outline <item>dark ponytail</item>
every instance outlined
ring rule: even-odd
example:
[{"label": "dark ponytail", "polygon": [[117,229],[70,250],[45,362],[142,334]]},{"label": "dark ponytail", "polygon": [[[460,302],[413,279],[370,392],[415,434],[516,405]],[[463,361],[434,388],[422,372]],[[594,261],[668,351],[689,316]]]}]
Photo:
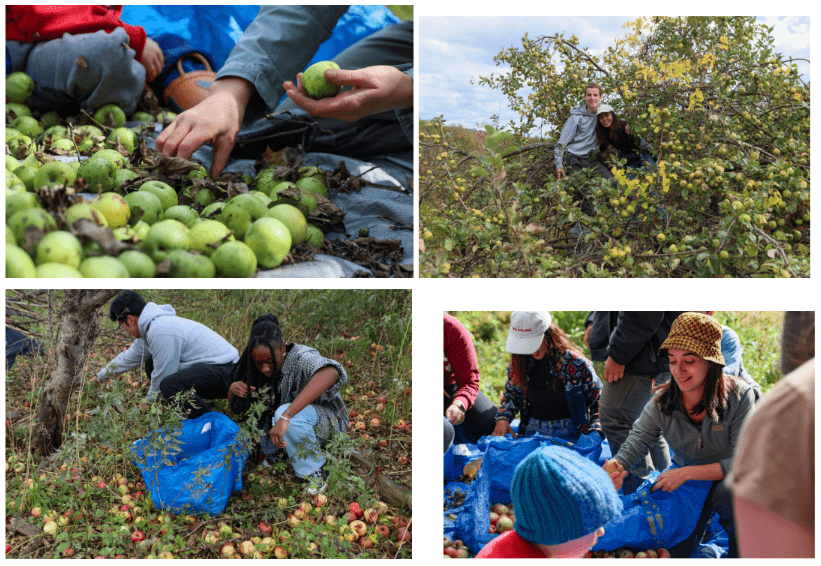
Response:
[{"label": "dark ponytail", "polygon": [[[234,395],[231,400],[231,411],[235,414],[245,413],[250,407],[253,401],[250,386],[258,390],[266,384],[276,388],[276,378],[279,372],[274,351],[284,343],[283,337],[277,316],[272,314],[266,314],[258,318],[253,322],[248,343],[233,371],[232,383],[241,381],[249,385],[249,395],[244,398]],[[256,366],[251,355],[254,348],[263,345],[269,348],[274,365],[273,377],[269,378],[263,375]],[[266,400],[269,404],[271,398],[269,394]]]}]

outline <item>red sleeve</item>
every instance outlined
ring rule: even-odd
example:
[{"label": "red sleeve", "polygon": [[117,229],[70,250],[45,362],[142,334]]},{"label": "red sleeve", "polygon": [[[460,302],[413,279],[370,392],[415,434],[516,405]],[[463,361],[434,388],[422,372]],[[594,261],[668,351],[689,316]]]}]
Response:
[{"label": "red sleeve", "polygon": [[137,60],[141,59],[147,36],[143,28],[124,23],[120,18],[122,6],[107,8],[103,6],[83,5],[63,6],[29,5],[27,6],[6,6],[7,23],[6,28],[7,39],[27,43],[33,43],[60,38],[66,33],[74,35],[94,32],[103,30],[109,33],[119,27],[124,28],[130,39],[129,46],[136,51]]},{"label": "red sleeve", "polygon": [[471,407],[479,391],[479,384],[480,376],[475,349],[469,331],[454,317],[445,313],[444,318],[444,345],[445,367],[444,378],[446,384],[457,383],[457,391],[453,400],[461,399],[467,410]]}]

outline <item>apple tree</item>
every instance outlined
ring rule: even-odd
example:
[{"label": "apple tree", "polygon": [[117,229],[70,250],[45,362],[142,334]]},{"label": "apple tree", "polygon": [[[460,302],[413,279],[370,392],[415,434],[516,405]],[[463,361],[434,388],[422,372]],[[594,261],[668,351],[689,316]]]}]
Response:
[{"label": "apple tree", "polygon": [[[504,199],[495,206],[475,183],[476,164],[494,152],[490,147],[466,153],[462,170],[448,173],[470,181],[471,187],[460,192],[475,197],[463,207],[482,210],[485,216],[516,208],[520,217],[507,217],[501,242],[521,242],[521,233],[533,233],[539,246],[502,246],[484,259],[495,264],[494,276],[513,276],[532,263],[538,275],[557,276],[809,277],[809,161],[810,115],[809,86],[798,72],[797,60],[774,50],[773,30],[752,17],[649,17],[626,24],[626,34],[599,55],[581,46],[577,37],[559,33],[522,39],[522,46],[504,49],[494,60],[511,71],[480,78],[480,82],[503,92],[519,117],[505,126],[519,149],[499,153],[500,167],[488,172]],[[580,105],[588,82],[602,84],[603,99],[640,136],[653,146],[658,166],[629,179],[616,155],[603,156],[616,175],[616,183],[577,175],[557,181],[552,148],[571,109]],[[440,266],[448,261],[435,237],[423,241],[422,274],[441,274]],[[435,167],[425,168],[425,144],[433,135],[430,125],[420,128],[422,193],[445,176]],[[583,213],[573,197],[575,185],[583,183],[596,211],[591,217]],[[423,236],[449,212],[423,218]],[[577,221],[591,230],[578,241],[569,231]],[[452,248],[473,249],[476,230]],[[457,151],[442,147],[438,151],[453,154],[443,160],[451,162]],[[448,220],[458,234],[458,218]],[[509,271],[500,268],[501,260],[512,266]],[[463,269],[458,276],[477,274]]]}]

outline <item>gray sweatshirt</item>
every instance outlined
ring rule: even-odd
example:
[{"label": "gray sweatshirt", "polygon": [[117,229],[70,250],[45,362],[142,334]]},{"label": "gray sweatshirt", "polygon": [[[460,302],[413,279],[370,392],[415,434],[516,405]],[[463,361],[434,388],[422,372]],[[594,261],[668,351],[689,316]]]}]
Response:
[{"label": "gray sweatshirt", "polygon": [[733,455],[745,421],[753,413],[754,401],[753,389],[750,385],[736,378],[739,390],[728,394],[729,409],[723,421],[714,422],[708,414],[704,418],[700,427],[696,425],[681,411],[674,411],[669,417],[663,414],[658,403],[652,400],[647,403],[640,417],[634,424],[627,439],[621,446],[615,457],[629,471],[647,454],[662,434],[674,452],[673,460],[681,466],[710,464],[718,462],[725,478],[731,469]]},{"label": "gray sweatshirt", "polygon": [[151,384],[147,397],[151,401],[159,394],[159,384],[166,377],[181,370],[197,364],[209,364],[218,365],[237,362],[239,358],[237,349],[211,329],[200,323],[176,316],[176,312],[171,305],[160,305],[150,302],[144,308],[139,317],[138,326],[142,338],[135,340],[130,348],[120,354],[97,374],[101,381],[138,367],[142,366],[145,360],[152,359],[154,367],[151,377]]},{"label": "gray sweatshirt", "polygon": [[597,119],[595,114],[591,114],[585,105],[571,110],[570,117],[564,125],[560,137],[555,146],[554,154],[556,169],[564,169],[563,157],[566,152],[578,157],[588,157],[591,151],[598,151],[598,145],[596,141],[595,127]]}]

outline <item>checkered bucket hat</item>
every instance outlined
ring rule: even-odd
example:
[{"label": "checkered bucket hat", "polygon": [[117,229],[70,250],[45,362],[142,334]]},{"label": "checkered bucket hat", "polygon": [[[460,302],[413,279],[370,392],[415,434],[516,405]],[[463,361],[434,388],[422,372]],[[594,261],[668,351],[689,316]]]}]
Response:
[{"label": "checkered bucket hat", "polygon": [[669,349],[679,349],[691,352],[705,359],[724,366],[725,363],[721,348],[722,327],[718,321],[712,317],[704,314],[690,312],[681,314],[673,323],[669,335],[660,348],[660,353],[665,353]]}]

